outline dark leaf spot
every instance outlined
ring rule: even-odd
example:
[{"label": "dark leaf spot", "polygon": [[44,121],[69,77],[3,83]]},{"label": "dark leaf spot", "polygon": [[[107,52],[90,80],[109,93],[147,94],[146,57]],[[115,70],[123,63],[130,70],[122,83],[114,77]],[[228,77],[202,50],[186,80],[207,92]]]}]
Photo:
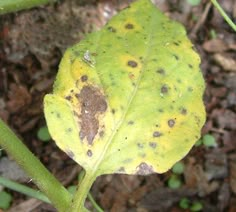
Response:
[{"label": "dark leaf spot", "polygon": [[165,70],[161,68],[157,70],[157,74],[158,73],[162,75],[165,75]]},{"label": "dark leaf spot", "polygon": [[84,86],[79,94],[77,95],[76,96],[81,104],[81,117],[80,115],[81,121],[81,127],[80,134],[79,134],[82,141],[85,137],[86,137],[89,144],[92,145],[94,138],[98,132],[99,124],[99,122],[96,116],[97,113],[103,113],[105,112],[107,108],[107,104],[105,98],[100,92],[99,90],[94,87],[90,86]]},{"label": "dark leaf spot", "polygon": [[192,87],[188,87],[188,91],[191,92],[193,91],[193,88]]},{"label": "dark leaf spot", "polygon": [[165,85],[164,84],[161,88],[161,93],[164,94],[168,93],[168,87]]},{"label": "dark leaf spot", "polygon": [[130,121],[129,120],[128,125],[133,125],[134,123],[134,121]]},{"label": "dark leaf spot", "polygon": [[125,26],[126,29],[133,29],[134,27],[134,25],[130,23],[127,23]]},{"label": "dark leaf spot", "polygon": [[162,133],[158,132],[160,131],[156,131],[153,133],[153,137],[158,137],[162,136]]},{"label": "dark leaf spot", "polygon": [[137,143],[138,148],[142,148],[140,149],[144,148],[144,145],[142,143]]},{"label": "dark leaf spot", "polygon": [[138,65],[136,61],[131,60],[129,61],[128,61],[127,65],[133,68],[137,67]]},{"label": "dark leaf spot", "polygon": [[69,101],[73,98],[69,95],[70,96],[66,96],[65,99]]},{"label": "dark leaf spot", "polygon": [[194,67],[190,64],[188,64],[189,68],[192,69]]},{"label": "dark leaf spot", "polygon": [[146,156],[146,154],[144,153],[139,153],[138,156],[142,157],[140,158],[145,158]]},{"label": "dark leaf spot", "polygon": [[174,41],[174,45],[179,46],[179,43],[175,42]]},{"label": "dark leaf spot", "polygon": [[176,60],[179,60],[179,57],[178,56],[174,54],[175,55],[173,55]]},{"label": "dark leaf spot", "polygon": [[92,157],[93,154],[91,150],[88,150],[87,152],[87,156],[90,157]]},{"label": "dark leaf spot", "polygon": [[123,163],[128,164],[126,163],[130,163],[134,160],[132,158],[128,158],[124,160]]},{"label": "dark leaf spot", "polygon": [[56,112],[56,116],[59,120],[61,117],[60,113]]},{"label": "dark leaf spot", "polygon": [[111,32],[114,32],[115,34],[116,30],[114,27],[110,26],[109,25],[107,29]]},{"label": "dark leaf spot", "polygon": [[149,142],[149,146],[154,149],[156,148],[157,144],[156,142]]},{"label": "dark leaf spot", "polygon": [[182,80],[181,79],[177,79],[178,84],[179,83],[182,83]]},{"label": "dark leaf spot", "polygon": [[68,128],[67,127],[66,132],[71,133],[72,132],[72,128]]},{"label": "dark leaf spot", "polygon": [[114,115],[115,113],[115,109],[112,109],[111,111]]},{"label": "dark leaf spot", "polygon": [[104,131],[100,131],[99,134],[100,137],[103,137],[104,135]]},{"label": "dark leaf spot", "polygon": [[153,173],[154,173],[154,171],[152,167],[153,166],[150,166],[144,162],[140,163],[140,165],[136,167],[136,174],[141,175],[147,175]]},{"label": "dark leaf spot", "polygon": [[120,167],[118,170],[119,173],[125,173],[125,168],[124,167]]},{"label": "dark leaf spot", "polygon": [[182,107],[180,111],[182,115],[186,115],[187,113],[187,109],[183,108]]},{"label": "dark leaf spot", "polygon": [[87,75],[83,75],[81,78],[82,83],[83,82],[87,81],[88,77]]},{"label": "dark leaf spot", "polygon": [[169,119],[168,122],[168,126],[172,128],[175,124],[175,120],[171,119]]}]

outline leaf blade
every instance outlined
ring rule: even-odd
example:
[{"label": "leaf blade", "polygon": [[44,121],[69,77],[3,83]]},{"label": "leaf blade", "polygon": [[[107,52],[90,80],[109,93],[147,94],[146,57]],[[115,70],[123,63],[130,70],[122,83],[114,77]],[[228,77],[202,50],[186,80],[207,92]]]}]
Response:
[{"label": "leaf blade", "polygon": [[[87,170],[98,173],[96,175],[115,173],[140,174],[144,175],[156,172],[161,173],[167,171],[172,165],[185,156],[199,136],[200,129],[204,122],[205,113],[202,101],[202,95],[204,88],[204,82],[199,70],[199,56],[191,50],[192,44],[186,37],[184,28],[178,24],[169,20],[147,0],[141,0],[134,3],[128,8],[112,19],[101,31],[91,34],[84,40],[67,51],[62,61],[55,85],[53,95],[60,96],[62,100],[61,104],[68,105],[64,118],[65,123],[73,122],[73,139],[64,144],[66,137],[61,138],[57,131],[63,132],[63,127],[59,128],[61,121],[50,121],[50,111],[58,110],[55,101],[48,101],[45,97],[45,108],[46,118],[50,128],[56,129],[52,135],[58,133],[54,138],[62,150],[70,149],[73,153],[73,158]],[[70,117],[70,121],[66,121],[66,116]],[[187,135],[183,140],[183,133]],[[66,83],[62,82],[66,79]]]}]

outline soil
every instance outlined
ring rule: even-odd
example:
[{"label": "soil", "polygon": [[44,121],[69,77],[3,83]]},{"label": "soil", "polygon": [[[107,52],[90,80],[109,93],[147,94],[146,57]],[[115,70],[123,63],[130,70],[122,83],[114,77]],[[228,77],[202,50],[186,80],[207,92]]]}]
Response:
[{"label": "soil", "polygon": [[[183,23],[189,36],[200,54],[202,60],[201,67],[206,83],[206,88],[204,98],[207,114],[207,120],[202,130],[202,135],[209,134],[213,135],[217,143],[216,147],[208,147],[201,145],[193,148],[183,160],[185,166],[184,173],[179,176],[183,183],[181,187],[176,189],[169,188],[167,182],[173,171],[160,175],[156,174],[145,176],[109,175],[99,177],[94,184],[91,191],[94,198],[105,211],[118,212],[134,211],[141,212],[169,211],[174,212],[190,210],[179,207],[179,201],[183,198],[188,198],[191,202],[200,201],[203,206],[202,211],[225,211],[236,212],[236,35],[209,1],[204,0],[197,6],[193,7],[183,0],[169,0],[165,1],[154,0],[157,6],[170,17]],[[55,4],[7,15],[0,16],[0,117],[14,130],[30,149],[65,186],[76,185],[77,181],[77,176],[81,168],[55,145],[54,141],[46,142],[40,141],[37,136],[38,130],[45,125],[42,102],[44,95],[51,91],[60,60],[66,48],[81,40],[85,34],[100,28],[117,12],[128,5],[129,0],[106,0],[90,1],[62,0]],[[9,211],[49,211],[56,211],[49,205],[15,192],[5,189],[13,195],[13,200]],[[2,175],[6,175],[35,188],[32,182],[14,166],[7,165],[8,171],[0,171]],[[236,2],[232,0],[218,0],[232,20],[236,21]],[[12,160],[3,150],[0,161]],[[92,210],[91,202],[87,201],[85,205]],[[7,175],[8,172],[17,174]],[[22,176],[15,179],[14,176]]]}]

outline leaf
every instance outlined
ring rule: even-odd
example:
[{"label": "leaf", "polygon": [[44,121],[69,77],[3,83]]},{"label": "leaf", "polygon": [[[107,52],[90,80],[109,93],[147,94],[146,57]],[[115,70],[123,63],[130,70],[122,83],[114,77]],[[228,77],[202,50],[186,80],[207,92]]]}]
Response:
[{"label": "leaf", "polygon": [[148,0],[139,0],[110,20],[110,22],[99,31],[88,35],[84,40],[67,50],[61,62],[59,70],[54,86],[53,94],[45,95],[45,113],[49,131],[57,145],[88,172],[93,172],[98,176],[103,174],[118,173],[145,175],[155,172],[162,173],[168,170],[178,161],[186,155],[199,137],[200,131],[205,119],[205,112],[202,100],[202,96],[204,89],[204,81],[199,68],[200,58],[192,48],[192,44],[186,36],[185,28],[178,23],[170,20],[164,15]]}]

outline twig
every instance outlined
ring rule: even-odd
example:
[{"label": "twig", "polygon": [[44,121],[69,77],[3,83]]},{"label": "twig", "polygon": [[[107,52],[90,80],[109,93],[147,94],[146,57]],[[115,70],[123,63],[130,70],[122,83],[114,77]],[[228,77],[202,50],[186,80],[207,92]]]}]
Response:
[{"label": "twig", "polygon": [[211,7],[211,2],[208,2],[201,17],[196,24],[192,30],[189,36],[192,38],[196,38],[196,35],[201,26],[203,25],[206,19],[208,14]]}]

